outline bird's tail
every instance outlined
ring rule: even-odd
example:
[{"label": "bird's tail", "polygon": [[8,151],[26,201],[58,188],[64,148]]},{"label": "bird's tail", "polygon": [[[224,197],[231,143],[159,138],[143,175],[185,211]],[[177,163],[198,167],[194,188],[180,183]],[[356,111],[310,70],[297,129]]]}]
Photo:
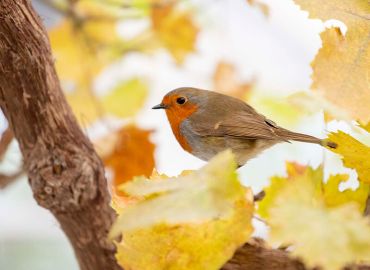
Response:
[{"label": "bird's tail", "polygon": [[308,135],[294,132],[281,128],[275,130],[275,134],[282,138],[284,140],[291,141],[289,140],[318,144],[324,146],[324,147],[337,148],[337,144],[333,142],[329,141],[325,139],[320,139],[313,136]]}]

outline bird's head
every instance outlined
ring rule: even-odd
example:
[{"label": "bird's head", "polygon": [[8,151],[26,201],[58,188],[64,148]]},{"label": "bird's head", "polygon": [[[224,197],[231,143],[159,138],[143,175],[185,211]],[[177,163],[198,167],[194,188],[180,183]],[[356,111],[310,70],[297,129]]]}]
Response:
[{"label": "bird's head", "polygon": [[183,88],[179,88],[171,91],[164,96],[161,103],[153,107],[153,109],[164,109],[173,132],[178,141],[183,148],[187,151],[191,153],[192,149],[185,138],[181,132],[181,123],[194,113],[202,109],[207,101],[207,95],[209,91],[192,88],[185,87]]},{"label": "bird's head", "polygon": [[204,103],[207,99],[207,94],[210,91],[195,89],[197,88],[183,87],[171,91],[164,96],[161,103],[153,107],[152,109],[165,109],[170,122],[175,118],[179,121],[185,119],[198,110],[202,108]]}]

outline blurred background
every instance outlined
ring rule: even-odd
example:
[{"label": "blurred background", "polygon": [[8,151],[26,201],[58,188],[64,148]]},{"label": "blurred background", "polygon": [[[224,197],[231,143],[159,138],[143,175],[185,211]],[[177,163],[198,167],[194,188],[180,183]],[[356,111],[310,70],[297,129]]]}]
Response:
[{"label": "blurred background", "polygon": [[[189,86],[218,91],[245,100],[259,111],[286,128],[324,138],[327,131],[339,128],[351,133],[351,128],[344,122],[333,121],[326,125],[322,109],[327,104],[309,90],[311,82],[310,76],[312,72],[310,64],[321,45],[319,34],[327,24],[341,24],[335,21],[325,22],[308,19],[308,13],[300,10],[292,1],[202,0],[157,1],[153,0],[34,0],[33,3],[49,32],[56,65],[63,89],[84,131],[94,143],[107,168],[107,175],[112,187],[129,180],[136,175],[149,175],[154,167],[160,172],[175,176],[183,170],[200,168],[204,163],[181,149],[172,134],[164,112],[151,110],[168,91],[178,87]],[[26,176],[21,176],[0,185],[0,269],[21,270],[77,269],[77,265],[68,242],[52,215],[35,203]],[[267,185],[270,176],[284,173],[286,160],[314,166],[324,162],[326,176],[331,172],[353,172],[340,166],[339,158],[318,146],[301,143],[284,143],[271,148],[239,170],[243,183],[257,192]],[[16,142],[12,141],[2,159],[0,170],[4,175],[17,176],[21,174],[22,161]],[[256,234],[262,236],[266,233],[264,226],[256,221]],[[8,128],[3,116],[0,120],[2,132]]]}]

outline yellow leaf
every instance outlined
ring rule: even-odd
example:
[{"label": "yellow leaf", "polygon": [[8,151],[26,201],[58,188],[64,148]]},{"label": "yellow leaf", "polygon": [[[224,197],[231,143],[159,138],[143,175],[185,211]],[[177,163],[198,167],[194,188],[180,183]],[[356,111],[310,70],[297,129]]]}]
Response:
[{"label": "yellow leaf", "polygon": [[270,12],[269,7],[268,5],[264,3],[257,0],[247,0],[247,2],[249,5],[258,7],[265,16],[268,17]]},{"label": "yellow leaf", "polygon": [[337,143],[337,148],[327,148],[330,150],[342,156],[342,159],[345,166],[356,170],[360,181],[370,184],[370,147],[366,146],[349,135],[341,131],[336,132],[338,133],[332,133],[328,136],[328,140]]},{"label": "yellow leaf", "polygon": [[369,195],[370,186],[362,182],[359,182],[359,186],[356,190],[348,189],[343,191],[339,191],[339,187],[340,183],[347,181],[349,177],[347,174],[339,174],[330,176],[327,182],[323,186],[323,190],[324,198],[325,202],[328,207],[333,207],[345,204],[349,202],[355,202],[360,212],[364,212],[366,205],[366,201]]},{"label": "yellow leaf", "polygon": [[50,40],[55,60],[56,68],[59,76],[62,81],[71,82],[75,84],[77,89],[81,86],[89,85],[94,77],[102,68],[112,60],[110,51],[102,48],[108,48],[111,43],[117,39],[115,22],[97,21],[92,20],[80,25],[71,20],[64,20],[49,31]]},{"label": "yellow leaf", "polygon": [[303,8],[308,11],[311,18],[319,18],[323,20],[334,19],[340,20],[345,23],[348,29],[344,37],[338,28],[332,28],[327,30],[321,34],[323,45],[312,64],[313,70],[313,83],[311,88],[318,91],[331,102],[337,106],[346,110],[353,119],[360,120],[367,122],[370,121],[370,89],[369,85],[370,55],[370,45],[369,41],[370,29],[370,6],[368,0],[355,0],[351,1],[335,0],[293,0]]},{"label": "yellow leaf", "polygon": [[128,195],[137,198],[142,198],[138,202],[125,207],[121,211],[119,218],[113,226],[110,234],[112,238],[122,233],[122,239],[117,245],[117,260],[123,268],[128,269],[152,270],[157,269],[181,269],[206,270],[219,269],[233,254],[236,249],[247,241],[252,231],[251,222],[253,207],[252,196],[249,189],[243,188],[239,182],[235,172],[236,166],[233,155],[228,151],[218,155],[207,165],[201,169],[176,178],[162,178],[157,174],[151,181],[141,178],[125,184],[123,188]]},{"label": "yellow leaf", "polygon": [[316,170],[310,167],[304,166],[294,162],[286,162],[287,177],[273,176],[270,180],[270,185],[264,189],[266,195],[263,200],[258,203],[258,212],[261,217],[265,218],[269,218],[269,210],[272,206],[273,203],[280,194],[280,191],[289,183],[298,177],[303,176],[312,179],[316,187],[316,195],[321,193],[321,188],[323,177],[323,171],[320,165]]},{"label": "yellow leaf", "polygon": [[[94,19],[97,21],[103,21],[112,22],[117,21],[121,18],[123,14],[122,9],[122,0],[79,0],[74,3],[74,8],[78,13],[86,18]],[[106,37],[108,40],[114,36]]]},{"label": "yellow leaf", "polygon": [[287,179],[282,177],[275,176],[270,179],[270,185],[266,188],[264,189],[265,193],[265,197],[258,203],[258,207],[257,211],[259,215],[263,218],[268,218],[269,216],[269,211],[272,204],[279,195],[281,190],[283,189],[285,182],[287,182]]},{"label": "yellow leaf", "polygon": [[116,25],[117,21],[107,6],[97,2],[85,0],[81,0],[74,6],[76,15],[70,16],[63,20],[55,27],[50,30],[49,35],[55,61],[56,68],[68,101],[77,117],[79,121],[85,124],[93,121],[102,116],[102,115],[107,108],[100,104],[99,100],[94,94],[92,87],[94,79],[103,68],[114,60],[117,56],[114,51],[115,45],[119,40],[116,30]]},{"label": "yellow leaf", "polygon": [[194,24],[189,11],[181,11],[175,8],[176,4],[173,2],[168,2],[161,5],[154,6],[151,12],[151,19],[153,28],[159,39],[163,44],[163,46],[167,48],[178,63],[182,63],[187,55],[195,49],[195,43],[198,32],[198,27]]},{"label": "yellow leaf", "polygon": [[258,203],[258,212],[261,217],[265,218],[269,218],[269,212],[275,201],[280,195],[285,186],[288,185],[297,178],[302,177],[310,179],[315,188],[314,196],[311,199],[321,200],[324,202],[326,207],[334,207],[350,203],[355,204],[358,209],[363,212],[366,206],[366,201],[370,191],[369,185],[361,182],[356,190],[348,189],[340,191],[339,184],[347,180],[349,176],[345,174],[331,175],[326,183],[324,183],[323,176],[323,170],[322,165],[315,169],[297,164],[298,163],[286,162],[287,177],[283,177],[275,176],[271,178],[270,185],[264,189],[266,194],[263,200]]},{"label": "yellow leaf", "polygon": [[216,69],[213,76],[214,88],[215,91],[232,96],[238,98],[242,100],[247,100],[248,96],[251,92],[254,82],[242,82],[238,79],[236,67],[230,63],[221,61],[217,64]]},{"label": "yellow leaf", "polygon": [[362,263],[370,262],[370,232],[369,219],[362,216],[354,204],[345,204],[335,208],[330,208],[326,207],[323,199],[315,197],[316,189],[314,181],[305,175],[300,175],[295,180],[285,184],[274,201],[273,205],[270,209],[268,222],[271,229],[270,234],[272,242],[287,243],[292,244],[292,254],[299,257],[306,263],[308,267],[320,266],[324,269],[328,269],[333,270],[340,269],[348,264],[361,261]]},{"label": "yellow leaf", "polygon": [[74,113],[79,123],[85,126],[90,123],[103,116],[104,114],[102,110],[101,105],[98,98],[93,94],[93,91],[90,86],[80,86],[76,91],[70,94],[66,94],[66,98]]},{"label": "yellow leaf", "polygon": [[361,123],[359,123],[361,128],[362,128],[368,132],[370,133],[370,120],[367,124],[365,123],[359,122]]},{"label": "yellow leaf", "polygon": [[[351,119],[346,111],[339,107],[328,101],[317,92],[308,91],[301,91],[303,92],[298,92],[291,95],[287,97],[288,102],[296,108],[309,114],[315,114],[323,109],[325,112],[325,117],[334,117],[337,119],[341,119],[345,120],[350,121]],[[328,122],[328,120],[325,121]]]},{"label": "yellow leaf", "polygon": [[107,114],[122,118],[133,116],[140,110],[146,99],[148,92],[147,85],[138,79],[134,78],[120,83],[106,95],[99,98],[95,96],[90,88],[81,87],[76,91],[67,95],[67,99],[75,114],[79,121],[84,124],[89,123]]},{"label": "yellow leaf", "polygon": [[132,79],[122,83],[117,86],[108,94],[102,98],[102,105],[105,112],[109,114],[113,114],[114,116],[122,118],[127,117],[133,115],[143,106],[146,99],[148,93],[148,89],[147,85],[138,79]]},{"label": "yellow leaf", "polygon": [[248,103],[254,107],[258,111],[267,117],[275,120],[279,125],[286,126],[297,124],[301,120],[303,115],[304,115],[304,111],[299,107],[295,107],[291,105],[287,98],[262,94],[258,94],[258,90],[249,97]]}]

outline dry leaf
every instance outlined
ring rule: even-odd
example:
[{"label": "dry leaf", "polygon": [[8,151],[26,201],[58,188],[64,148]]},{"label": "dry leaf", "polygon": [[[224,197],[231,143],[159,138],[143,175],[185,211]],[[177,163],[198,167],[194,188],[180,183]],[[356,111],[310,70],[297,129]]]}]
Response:
[{"label": "dry leaf", "polygon": [[366,146],[349,135],[341,131],[336,132],[338,133],[332,133],[328,136],[328,140],[337,143],[338,147],[334,149],[335,148],[327,148],[334,152],[341,155],[343,157],[342,159],[345,166],[356,170],[360,181],[370,184],[370,147]]},{"label": "dry leaf", "polygon": [[67,94],[67,99],[79,121],[83,124],[90,123],[106,115],[111,115],[120,118],[132,117],[141,109],[148,95],[148,88],[147,84],[138,78],[134,78],[127,81],[120,82],[111,90],[105,95],[99,98],[94,95],[89,87],[80,86],[76,91],[70,94]]},{"label": "dry leaf", "polygon": [[[116,134],[114,147],[110,153],[102,157],[104,164],[113,171],[114,176],[113,187],[116,187],[125,182],[131,180],[136,176],[144,176],[149,177],[154,169],[155,163],[154,153],[155,145],[150,140],[151,131],[139,129],[135,126],[127,126],[118,131]],[[99,148],[104,148],[100,143]],[[122,194],[118,190],[118,194]],[[109,139],[106,140],[109,144]]]},{"label": "dry leaf", "polygon": [[56,69],[61,80],[67,82],[71,82],[75,84],[77,88],[82,85],[84,86],[89,85],[92,79],[102,68],[108,61],[107,56],[104,51],[98,49],[99,46],[107,45],[108,41],[104,39],[103,34],[109,32],[111,37],[115,35],[115,24],[111,23],[106,23],[102,24],[92,22],[79,26],[70,20],[63,20],[55,27],[49,31],[50,40],[55,60]]},{"label": "dry leaf", "polygon": [[359,123],[361,128],[362,128],[368,132],[370,133],[370,123],[369,121],[366,125],[366,123],[360,123],[362,122]]},{"label": "dry leaf", "polygon": [[252,233],[251,221],[253,209],[253,205],[251,191],[241,186],[235,171],[236,165],[231,150],[217,155],[205,167],[177,178],[169,178],[157,175],[152,179],[148,180],[141,178],[125,184],[123,188],[129,197],[142,198],[137,202],[121,209],[119,217],[111,230],[111,237],[122,234],[122,240],[117,245],[117,260],[124,269],[142,270],[165,269],[181,270],[185,269],[200,270],[215,270],[220,268],[225,262],[231,258],[236,249],[246,242]]},{"label": "dry leaf", "polygon": [[292,106],[290,101],[287,98],[279,96],[274,96],[262,94],[256,91],[249,97],[248,103],[256,109],[260,113],[264,115],[268,118],[274,119],[278,124],[284,126],[288,126],[295,125],[301,121],[303,116],[307,114],[303,107]]},{"label": "dry leaf", "polygon": [[50,40],[58,74],[62,81],[73,82],[78,90],[79,86],[85,86],[90,84],[93,77],[106,65],[112,61],[112,45],[119,41],[116,29],[117,20],[113,17],[114,11],[107,5],[102,4],[97,1],[81,0],[74,6],[75,11],[79,18],[72,17],[67,17],[49,31]]},{"label": "dry leaf", "polygon": [[116,86],[106,95],[101,98],[101,106],[104,113],[109,114],[121,118],[123,118],[135,115],[142,107],[148,95],[148,85],[144,82],[138,78],[134,78],[127,81],[121,82]]},{"label": "dry leaf", "polygon": [[269,7],[268,5],[264,3],[257,0],[247,0],[247,3],[252,6],[255,6],[260,9],[263,14],[267,17],[268,17],[270,12]]},{"label": "dry leaf", "polygon": [[237,71],[234,65],[230,63],[221,61],[217,65],[213,76],[214,90],[220,93],[235,97],[244,100],[248,99],[248,95],[249,95],[252,89],[254,82],[241,82],[237,75]]},{"label": "dry leaf", "polygon": [[311,91],[307,92],[307,91],[302,92],[298,92],[291,95],[287,97],[288,102],[296,108],[306,112],[309,114],[314,114],[322,110],[326,111],[325,112],[325,116],[328,123],[330,117],[330,119],[336,118],[334,119],[341,119],[345,120],[350,121],[351,119],[348,114],[345,110],[328,101],[323,97],[317,91],[313,92]]},{"label": "dry leaf", "polygon": [[182,63],[187,55],[195,50],[195,43],[198,32],[198,28],[193,21],[191,17],[190,11],[181,11],[176,9],[176,5],[173,1],[165,4],[152,7],[151,18],[153,28],[159,39],[163,44],[163,46],[167,48],[178,63]]},{"label": "dry leaf", "polygon": [[323,178],[323,174],[322,167],[315,169],[293,162],[286,162],[287,177],[273,176],[270,180],[270,185],[264,189],[265,193],[265,197],[258,204],[258,213],[264,218],[269,218],[269,212],[275,201],[277,197],[279,197],[281,192],[285,186],[295,179],[303,176],[311,179],[317,184],[315,184],[318,190],[321,190],[321,186]]},{"label": "dry leaf", "polygon": [[330,208],[326,207],[323,198],[315,198],[316,190],[315,182],[306,175],[298,177],[284,186],[279,192],[279,196],[275,198],[273,205],[269,210],[269,217],[268,222],[271,229],[270,233],[271,239],[274,243],[288,243],[293,245],[291,250],[292,254],[300,258],[310,267],[320,266],[324,269],[336,270],[341,269],[348,264],[357,262],[370,263],[370,232],[369,219],[362,216],[354,204],[343,204],[338,207]]},{"label": "dry leaf", "polygon": [[349,175],[345,174],[336,174],[338,175],[333,175],[329,177],[328,181],[323,186],[323,190],[324,198],[325,202],[328,207],[333,207],[345,204],[345,203],[352,202],[356,203],[356,205],[361,213],[363,213],[365,209],[367,199],[370,193],[369,194],[370,189],[370,185],[365,183],[361,181],[359,182],[359,186],[356,190],[351,189],[347,189],[339,192],[339,187],[340,183],[345,182],[349,179]]},{"label": "dry leaf", "polygon": [[369,40],[370,30],[370,3],[366,0],[355,0],[351,1],[335,0],[329,0],[325,1],[317,0],[293,0],[305,10],[308,10],[311,18],[319,18],[323,20],[336,19],[345,23],[348,29],[344,37],[338,28],[331,28],[322,33],[321,37],[323,44],[312,64],[313,69],[313,73],[312,77],[313,81],[311,88],[318,91],[332,103],[348,112],[352,119],[360,120],[366,122],[370,121],[370,73],[370,44]]},{"label": "dry leaf", "polygon": [[284,187],[299,177],[305,177],[311,181],[315,187],[315,193],[313,197],[324,202],[326,207],[335,207],[350,203],[354,204],[360,212],[363,212],[366,206],[366,202],[370,189],[370,185],[360,182],[358,188],[354,189],[346,189],[341,192],[339,187],[341,183],[346,181],[349,177],[347,174],[339,174],[330,176],[326,183],[324,182],[322,165],[315,169],[311,167],[300,165],[296,163],[288,162],[286,164],[287,177],[275,176],[271,178],[269,186],[264,189],[266,195],[263,200],[258,203],[258,212],[263,218],[268,218],[270,209],[273,205],[277,197],[281,196],[280,194]]},{"label": "dry leaf", "polygon": [[56,68],[66,94],[67,99],[77,118],[84,125],[89,124],[97,119],[109,114],[122,118],[132,116],[140,109],[147,95],[147,85],[139,79],[135,78],[126,81],[120,82],[105,96],[101,97],[97,97],[93,90],[93,84],[96,77],[105,67],[122,54],[117,52],[123,43],[116,32],[117,22],[116,9],[114,9],[108,4],[97,1],[80,0],[75,7],[77,14],[81,17],[80,21],[72,16],[65,19],[49,32],[52,47],[56,62]]}]

